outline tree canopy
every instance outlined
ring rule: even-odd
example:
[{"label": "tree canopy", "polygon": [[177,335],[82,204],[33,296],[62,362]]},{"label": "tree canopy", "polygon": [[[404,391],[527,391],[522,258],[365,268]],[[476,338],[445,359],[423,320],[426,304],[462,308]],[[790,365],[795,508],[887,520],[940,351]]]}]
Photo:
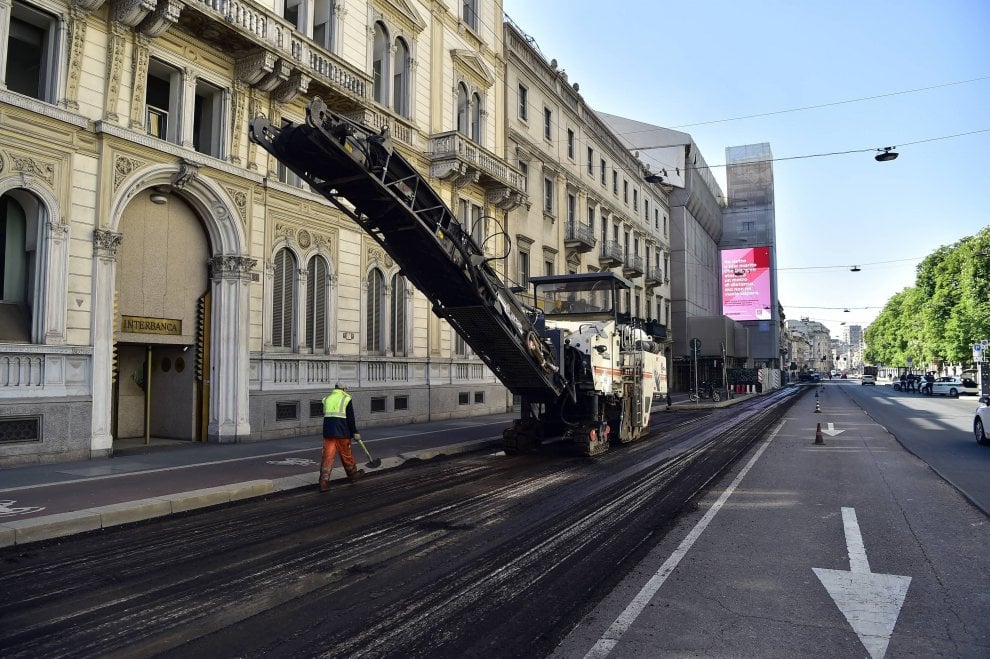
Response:
[{"label": "tree canopy", "polygon": [[865,332],[867,362],[892,366],[907,366],[909,357],[916,364],[970,363],[972,359],[972,343],[990,337],[990,225],[975,235],[963,239],[952,245],[940,247],[918,265],[915,285],[905,289],[890,298],[876,319]]}]

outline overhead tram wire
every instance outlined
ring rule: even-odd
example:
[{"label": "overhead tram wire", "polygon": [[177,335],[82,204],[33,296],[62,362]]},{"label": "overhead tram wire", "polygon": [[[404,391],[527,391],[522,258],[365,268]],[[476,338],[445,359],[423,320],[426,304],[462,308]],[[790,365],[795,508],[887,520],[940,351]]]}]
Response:
[{"label": "overhead tram wire", "polygon": [[853,266],[848,264],[820,266],[809,266],[779,267],[775,269],[778,271],[808,270],[823,269],[848,269],[852,267],[857,267],[907,262],[915,261],[919,262],[926,257],[921,257],[900,259],[884,261],[864,263],[858,263]]}]

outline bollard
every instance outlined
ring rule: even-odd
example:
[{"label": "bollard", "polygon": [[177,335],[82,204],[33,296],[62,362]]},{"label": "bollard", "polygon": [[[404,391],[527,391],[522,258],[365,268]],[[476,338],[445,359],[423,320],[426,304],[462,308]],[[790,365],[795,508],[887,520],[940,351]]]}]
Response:
[{"label": "bollard", "polygon": [[819,422],[817,425],[815,438],[814,445],[823,445],[824,443],[823,434],[821,430],[821,425]]},{"label": "bollard", "polygon": [[816,406],[815,413],[821,413],[820,402],[819,400],[816,400]]}]

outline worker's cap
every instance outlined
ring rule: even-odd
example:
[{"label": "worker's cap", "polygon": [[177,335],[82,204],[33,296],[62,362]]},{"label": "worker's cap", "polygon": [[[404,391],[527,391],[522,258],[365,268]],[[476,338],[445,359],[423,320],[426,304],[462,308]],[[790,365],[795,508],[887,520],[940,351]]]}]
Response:
[{"label": "worker's cap", "polygon": [[347,389],[346,385],[343,384],[339,382],[335,384],[334,388],[337,389],[345,390]]}]

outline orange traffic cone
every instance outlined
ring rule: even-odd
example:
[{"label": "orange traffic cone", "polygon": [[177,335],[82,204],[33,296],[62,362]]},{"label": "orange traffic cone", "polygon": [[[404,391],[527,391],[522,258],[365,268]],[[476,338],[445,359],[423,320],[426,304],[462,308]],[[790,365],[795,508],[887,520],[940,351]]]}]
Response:
[{"label": "orange traffic cone", "polygon": [[824,441],[823,434],[821,430],[821,425],[819,422],[817,425],[815,438],[814,445],[824,445]]}]

